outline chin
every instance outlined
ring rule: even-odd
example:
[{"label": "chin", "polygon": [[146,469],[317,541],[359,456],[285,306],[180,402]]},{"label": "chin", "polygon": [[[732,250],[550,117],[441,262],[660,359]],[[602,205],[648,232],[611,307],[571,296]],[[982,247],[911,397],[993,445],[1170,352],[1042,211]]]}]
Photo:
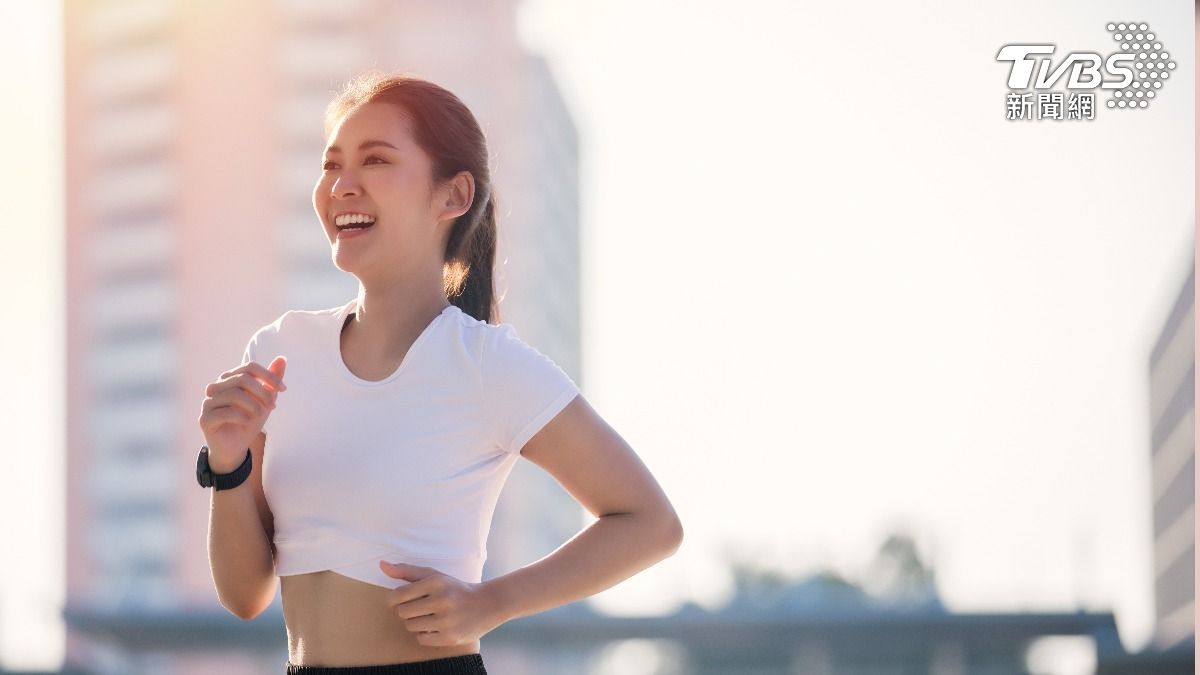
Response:
[{"label": "chin", "polygon": [[338,268],[347,271],[360,266],[360,255],[349,252],[350,251],[339,250],[339,244],[335,241],[331,246],[330,254],[332,260]]}]

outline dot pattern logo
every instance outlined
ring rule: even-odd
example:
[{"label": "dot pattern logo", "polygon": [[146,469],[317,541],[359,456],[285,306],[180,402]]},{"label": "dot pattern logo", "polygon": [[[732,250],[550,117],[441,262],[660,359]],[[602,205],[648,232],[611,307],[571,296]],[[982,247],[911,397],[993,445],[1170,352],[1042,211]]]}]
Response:
[{"label": "dot pattern logo", "polygon": [[[1005,108],[1008,120],[1094,120],[1097,90],[1112,92],[1102,104],[1110,109],[1136,110],[1149,108],[1178,65],[1147,22],[1110,22],[1105,27],[1118,47],[1106,55],[1093,52],[1072,52],[1055,59],[1055,44],[1040,43],[1003,45],[995,59],[1010,64]],[[1052,90],[1059,82],[1065,82],[1065,92]]]},{"label": "dot pattern logo", "polygon": [[1156,97],[1156,91],[1162,88],[1164,81],[1168,79],[1177,66],[1147,23],[1109,23],[1106,28],[1116,42],[1120,43],[1120,53],[1131,53],[1135,55],[1134,68],[1136,72],[1134,80],[1126,87],[1115,90],[1106,104],[1108,108],[1127,109],[1147,108]]}]

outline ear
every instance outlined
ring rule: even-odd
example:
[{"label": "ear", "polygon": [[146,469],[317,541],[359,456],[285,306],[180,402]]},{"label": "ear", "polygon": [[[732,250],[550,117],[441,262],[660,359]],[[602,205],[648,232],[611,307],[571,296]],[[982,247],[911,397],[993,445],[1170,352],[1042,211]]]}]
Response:
[{"label": "ear", "polygon": [[444,184],[442,192],[445,196],[439,220],[444,221],[451,221],[467,212],[472,204],[474,193],[474,181],[471,173],[465,170],[460,172]]}]

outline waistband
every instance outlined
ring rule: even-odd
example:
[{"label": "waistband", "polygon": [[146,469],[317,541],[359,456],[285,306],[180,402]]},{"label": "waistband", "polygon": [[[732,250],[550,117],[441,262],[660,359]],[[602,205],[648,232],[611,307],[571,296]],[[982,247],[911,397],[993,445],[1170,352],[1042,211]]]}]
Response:
[{"label": "waistband", "polygon": [[286,668],[286,675],[487,675],[481,653],[468,654],[422,661],[380,665],[336,667],[299,665],[288,662]]}]

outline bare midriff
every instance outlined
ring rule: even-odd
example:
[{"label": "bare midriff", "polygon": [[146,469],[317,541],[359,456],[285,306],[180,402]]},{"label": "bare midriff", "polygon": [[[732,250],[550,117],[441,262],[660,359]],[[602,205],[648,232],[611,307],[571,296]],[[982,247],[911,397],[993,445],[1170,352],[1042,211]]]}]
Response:
[{"label": "bare midriff", "polygon": [[325,666],[346,666],[377,665],[428,660],[480,652],[480,640],[453,646],[428,646],[418,643],[416,634],[406,629],[403,620],[387,602],[390,589],[363,582],[329,571],[280,577],[285,621],[287,630],[289,662],[298,665]]}]

